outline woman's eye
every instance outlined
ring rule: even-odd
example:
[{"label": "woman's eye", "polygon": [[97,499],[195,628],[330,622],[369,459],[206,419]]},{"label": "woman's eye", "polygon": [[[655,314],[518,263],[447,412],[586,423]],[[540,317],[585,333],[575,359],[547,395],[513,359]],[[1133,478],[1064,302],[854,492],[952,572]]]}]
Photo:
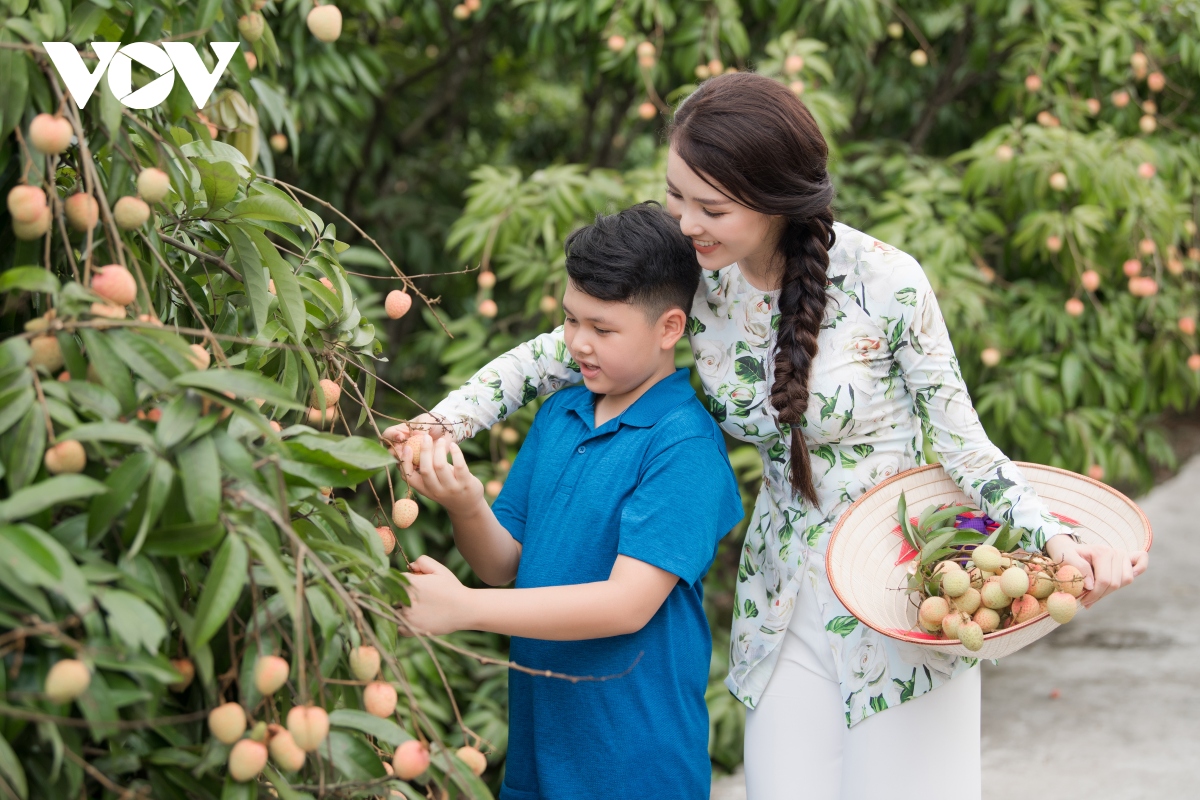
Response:
[{"label": "woman's eye", "polygon": [[669,188],[665,191],[667,195],[674,198],[681,198],[681,194]]},{"label": "woman's eye", "polygon": [[717,218],[723,216],[729,212],[713,212],[706,209],[705,208],[704,212],[708,217],[713,218]]}]

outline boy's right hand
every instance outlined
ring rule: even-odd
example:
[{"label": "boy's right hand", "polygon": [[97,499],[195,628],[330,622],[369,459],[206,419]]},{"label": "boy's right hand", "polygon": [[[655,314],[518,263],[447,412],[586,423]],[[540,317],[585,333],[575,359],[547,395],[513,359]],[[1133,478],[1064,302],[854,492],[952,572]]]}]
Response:
[{"label": "boy's right hand", "polygon": [[382,435],[399,461],[402,456],[403,444],[412,437],[423,432],[428,432],[434,440],[447,436],[453,437],[453,431],[450,425],[444,424],[440,417],[431,413],[424,413],[408,421],[388,427],[383,431]]},{"label": "boy's right hand", "polygon": [[[420,464],[412,464],[413,449],[406,444],[402,446],[402,463],[405,475],[411,487],[421,494],[441,504],[452,516],[472,513],[482,505],[486,507],[482,482],[470,472],[461,449],[450,437],[446,436],[434,440],[426,431],[414,434],[420,440]],[[448,452],[452,459],[452,464],[446,460]]]}]

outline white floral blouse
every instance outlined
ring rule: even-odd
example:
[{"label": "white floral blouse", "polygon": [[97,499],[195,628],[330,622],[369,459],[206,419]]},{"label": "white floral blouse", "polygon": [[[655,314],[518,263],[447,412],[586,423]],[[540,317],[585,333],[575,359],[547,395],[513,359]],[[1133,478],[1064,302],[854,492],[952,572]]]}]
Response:
[{"label": "white floral blouse", "polygon": [[[802,579],[813,582],[838,671],[848,726],[935,688],[976,661],[949,657],[889,639],[864,626],[839,603],[825,575],[825,548],[837,519],[855,499],[882,480],[923,463],[926,438],[955,482],[992,517],[1032,531],[1025,548],[1041,548],[1048,537],[1071,530],[1053,518],[1010,460],[989,441],[970,400],[936,298],[922,269],[912,257],[845,225],[836,224],[836,246],[831,250],[826,312],[810,380],[810,401],[803,424],[819,502],[815,507],[792,491],[784,470],[790,455],[790,427],[780,422],[767,399],[775,368],[771,354],[780,317],[777,307],[778,292],[753,289],[735,264],[703,276],[687,329],[710,411],[729,435],[757,446],[763,462],[763,483],[751,517],[740,560],[726,686],[746,705],[754,709],[772,673]],[[582,380],[558,329],[517,347],[487,365],[433,410],[456,422],[455,437],[473,436],[539,395]]]}]

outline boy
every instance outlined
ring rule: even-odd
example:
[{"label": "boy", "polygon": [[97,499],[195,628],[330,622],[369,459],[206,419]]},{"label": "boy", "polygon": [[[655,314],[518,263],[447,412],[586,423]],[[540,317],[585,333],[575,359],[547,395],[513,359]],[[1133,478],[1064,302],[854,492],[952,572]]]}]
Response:
[{"label": "boy", "polygon": [[412,448],[404,447],[405,470],[413,488],[445,506],[460,551],[484,583],[498,587],[516,579],[516,589],[466,589],[446,567],[424,556],[413,563],[412,604],[404,613],[412,627],[438,635],[465,628],[511,635],[511,660],[527,668],[608,680],[571,681],[509,670],[509,745],[501,800],[574,800],[626,798],[708,798],[711,779],[705,694],[712,642],[702,605],[702,578],[713,561],[718,541],[742,516],[741,502],[719,428],[695,396],[686,369],[674,369],[675,344],[684,333],[700,273],[690,240],[657,204],[642,204],[598,220],[567,238],[568,285],[563,301],[566,343],[585,384],[558,391],[542,405],[497,500],[489,509],[479,480],[468,471],[461,450],[448,438],[423,436],[419,470],[412,470]]}]

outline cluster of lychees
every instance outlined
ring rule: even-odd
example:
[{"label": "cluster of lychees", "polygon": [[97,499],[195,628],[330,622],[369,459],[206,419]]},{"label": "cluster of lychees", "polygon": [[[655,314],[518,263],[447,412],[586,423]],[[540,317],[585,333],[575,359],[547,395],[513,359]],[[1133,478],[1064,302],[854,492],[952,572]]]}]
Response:
[{"label": "cluster of lychees", "polygon": [[1077,611],[1078,597],[1083,593],[1083,576],[1075,566],[1055,562],[1045,556],[1019,551],[1004,553],[992,545],[984,544],[934,564],[931,580],[921,582],[918,622],[924,630],[942,638],[959,640],[966,649],[977,651],[982,648],[985,634],[1033,620],[1047,613],[1060,624],[1070,621]]}]

